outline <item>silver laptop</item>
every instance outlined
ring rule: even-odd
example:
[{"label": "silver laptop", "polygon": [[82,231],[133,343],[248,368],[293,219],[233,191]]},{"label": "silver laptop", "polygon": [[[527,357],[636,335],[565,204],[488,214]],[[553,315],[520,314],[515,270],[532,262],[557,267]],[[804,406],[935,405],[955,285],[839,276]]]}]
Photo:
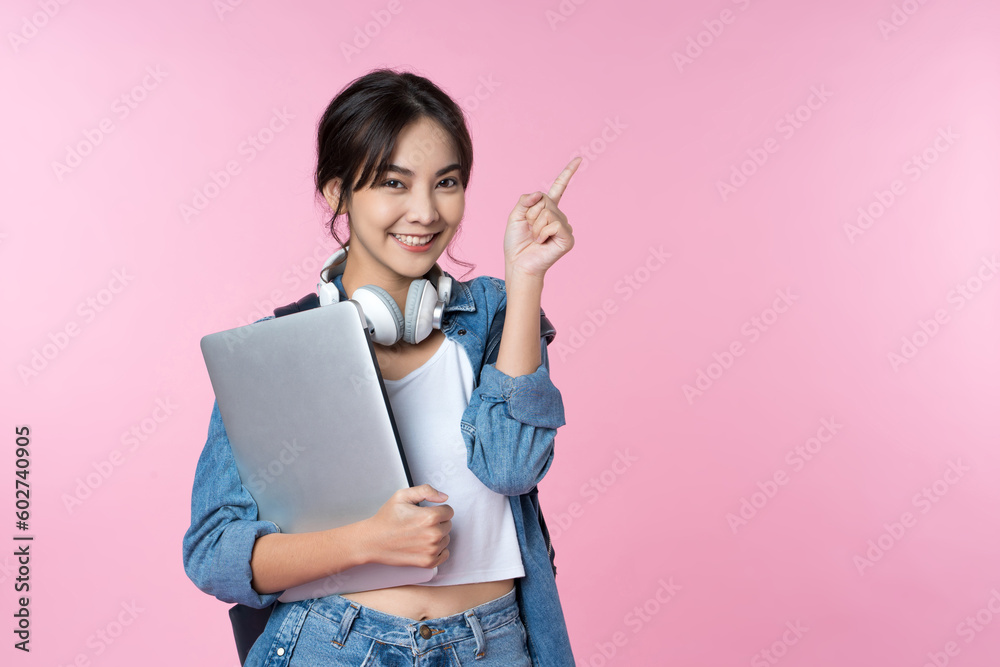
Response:
[{"label": "silver laptop", "polygon": [[[257,503],[259,519],[274,521],[284,533],[318,531],[348,524],[373,516],[395,491],[413,484],[361,307],[355,300],[344,301],[202,337],[201,347],[242,482]],[[438,569],[375,564],[357,566],[323,579],[286,590],[279,599],[284,602],[401,585],[427,582]]]}]

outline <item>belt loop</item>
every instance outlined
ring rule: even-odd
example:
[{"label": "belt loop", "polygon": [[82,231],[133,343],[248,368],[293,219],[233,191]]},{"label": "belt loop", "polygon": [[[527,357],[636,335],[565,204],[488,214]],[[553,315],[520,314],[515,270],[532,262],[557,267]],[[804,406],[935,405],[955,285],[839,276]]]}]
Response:
[{"label": "belt loop", "polygon": [[337,636],[330,642],[340,650],[345,644],[353,622],[359,612],[359,606],[352,602],[345,610],[340,623]]},{"label": "belt loop", "polygon": [[472,609],[466,611],[464,615],[467,623],[473,631],[476,641],[476,653],[475,658],[478,659],[485,657],[485,637],[478,619]]}]

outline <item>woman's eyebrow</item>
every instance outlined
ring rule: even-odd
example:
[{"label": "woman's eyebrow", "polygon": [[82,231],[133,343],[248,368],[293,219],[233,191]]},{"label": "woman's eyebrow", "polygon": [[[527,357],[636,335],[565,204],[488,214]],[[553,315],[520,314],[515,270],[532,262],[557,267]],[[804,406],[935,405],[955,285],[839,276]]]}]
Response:
[{"label": "woman's eyebrow", "polygon": [[[415,173],[410,170],[391,163],[387,168],[387,172],[391,171],[405,176],[412,177]],[[450,172],[461,168],[461,166],[456,163],[448,166],[436,172],[435,177],[439,177]]]}]

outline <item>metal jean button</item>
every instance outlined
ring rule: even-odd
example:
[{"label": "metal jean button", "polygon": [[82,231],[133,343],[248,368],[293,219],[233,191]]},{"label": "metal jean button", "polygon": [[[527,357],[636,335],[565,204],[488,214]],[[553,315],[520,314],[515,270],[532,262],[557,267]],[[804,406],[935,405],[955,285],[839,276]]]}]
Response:
[{"label": "metal jean button", "polygon": [[419,632],[421,636],[425,639],[429,639],[433,634],[431,630],[428,626],[422,624],[419,627]]}]

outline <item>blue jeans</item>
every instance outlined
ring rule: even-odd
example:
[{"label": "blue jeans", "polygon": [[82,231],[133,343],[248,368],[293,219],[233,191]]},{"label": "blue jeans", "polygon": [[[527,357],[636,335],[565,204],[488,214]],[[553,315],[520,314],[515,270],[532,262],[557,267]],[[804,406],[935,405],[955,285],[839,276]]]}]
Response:
[{"label": "blue jeans", "polygon": [[514,589],[505,595],[460,613],[445,617],[420,621],[384,613],[337,595],[312,600],[306,613],[287,617],[271,646],[254,646],[247,660],[247,666],[256,665],[384,667],[455,667],[474,665],[478,667],[531,667],[524,626],[521,621]]}]

